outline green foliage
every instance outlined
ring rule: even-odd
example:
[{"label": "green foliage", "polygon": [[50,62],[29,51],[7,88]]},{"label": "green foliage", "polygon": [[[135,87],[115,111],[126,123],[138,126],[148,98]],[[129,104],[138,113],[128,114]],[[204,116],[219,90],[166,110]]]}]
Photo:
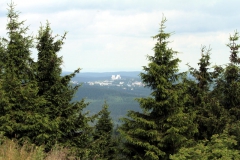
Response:
[{"label": "green foliage", "polygon": [[64,35],[61,39],[55,41],[56,37],[51,34],[53,34],[49,25],[51,24],[47,23],[45,27],[41,26],[39,32],[37,39],[37,43],[36,47],[38,51],[37,72],[37,79],[39,87],[39,91],[38,94],[41,95],[46,94],[47,91],[52,92],[56,91],[55,92],[56,94],[61,91],[56,90],[58,89],[53,90],[52,88],[55,83],[61,81],[61,77],[60,75],[62,71],[61,70],[60,66],[62,63],[62,57],[58,57],[57,54],[60,50],[63,44],[63,40],[65,39],[66,33]]},{"label": "green foliage", "polygon": [[2,56],[0,60],[1,73],[0,80],[0,94],[1,98],[0,103],[0,124],[0,132],[10,139],[16,138],[21,143],[28,141],[37,145],[44,145],[47,152],[56,144],[69,147],[71,152],[78,153],[78,156],[84,155],[85,150],[89,150],[89,141],[92,131],[88,123],[92,118],[82,113],[82,111],[88,104],[83,99],[79,101],[71,102],[79,86],[71,86],[70,81],[80,70],[79,68],[71,74],[61,77],[61,70],[62,58],[57,56],[62,46],[66,34],[59,40],[54,40],[58,37],[53,36],[48,22],[46,27],[41,27],[37,38],[38,61],[34,62],[30,56],[33,45],[33,37],[27,35],[28,28],[24,27],[24,21],[19,22],[18,19],[19,14],[14,10],[14,4],[10,4],[8,15],[9,20],[7,26],[8,34],[8,38],[2,38],[0,45],[0,53]]},{"label": "green foliage", "polygon": [[229,136],[229,135],[226,129],[222,134],[215,134],[212,136],[210,141],[206,140],[200,141],[194,146],[188,148],[184,147],[180,149],[180,151],[176,154],[170,156],[170,159],[175,160],[185,160],[192,159],[205,160],[212,159],[221,160],[225,160],[240,159],[240,151],[233,148],[237,145],[237,141],[236,141],[234,136]]},{"label": "green foliage", "polygon": [[124,138],[122,151],[124,156],[128,157],[130,159],[147,159],[151,160],[164,159],[168,159],[168,155],[175,153],[184,145],[191,143],[191,138],[196,131],[196,125],[193,124],[194,114],[187,113],[184,109],[184,104],[187,99],[185,92],[185,88],[184,84],[178,82],[181,75],[178,74],[178,63],[181,61],[173,56],[178,53],[167,47],[168,43],[167,39],[172,35],[164,32],[166,19],[163,17],[160,27],[159,34],[153,37],[157,42],[154,48],[155,56],[148,56],[149,62],[148,66],[143,67],[144,72],[140,74],[143,82],[146,86],[152,89],[151,97],[145,98],[139,98],[138,101],[144,113],[130,111],[127,116],[130,118],[124,118],[123,120],[124,124],[120,128],[120,132]]},{"label": "green foliage", "polygon": [[238,50],[240,46],[240,45],[236,44],[236,42],[239,38],[239,36],[238,32],[236,32],[229,38],[230,42],[226,45],[230,48],[231,52],[230,57],[230,63],[225,67],[227,68],[222,69],[220,80],[217,81],[218,86],[214,89],[219,92],[216,93],[222,92],[223,93],[216,96],[221,96],[222,100],[221,102],[225,109],[229,110],[232,117],[234,121],[239,120],[240,116],[240,112],[239,108],[240,102],[240,90],[239,85],[240,87],[240,81],[239,76],[240,70],[239,66],[240,62],[238,55]]},{"label": "green foliage", "polygon": [[231,63],[224,68],[220,66],[214,66],[214,71],[209,73],[209,51],[202,55],[199,64],[199,70],[190,68],[191,73],[197,81],[196,84],[193,80],[190,84],[188,92],[191,96],[192,101],[188,104],[188,108],[192,106],[192,110],[197,111],[197,121],[199,131],[196,138],[203,141],[198,141],[196,146],[188,148],[186,147],[182,148],[178,154],[173,156],[173,159],[239,159],[239,126],[239,89],[239,64],[238,51],[239,45],[235,45],[238,38],[238,34],[236,31],[233,36],[230,36],[230,42],[227,46],[231,49],[230,61]]},{"label": "green foliage", "polygon": [[[38,59],[35,63],[31,57],[31,50],[34,46],[34,38],[27,35],[28,28],[24,26],[24,21],[18,21],[19,14],[14,9],[14,3],[9,6],[7,30],[8,38],[0,38],[0,134],[11,139],[17,139],[20,144],[24,146],[25,142],[42,147],[34,148],[34,156],[47,151],[53,151],[55,146],[68,147],[67,154],[77,155],[81,159],[126,159],[147,160],[170,159],[240,159],[239,155],[240,138],[239,134],[240,130],[240,74],[238,51],[240,45],[236,44],[239,38],[238,32],[233,33],[227,46],[231,49],[230,62],[225,68],[221,66],[214,66],[212,72],[210,66],[210,50],[203,46],[201,52],[202,56],[198,64],[198,70],[189,66],[190,79],[186,73],[179,73],[178,66],[180,60],[174,56],[178,53],[168,46],[171,33],[165,33],[165,26],[166,18],[163,17],[158,34],[152,38],[156,40],[153,56],[148,56],[149,64],[143,67],[143,71],[140,75],[143,83],[151,90],[151,94],[147,97],[136,98],[136,102],[140,105],[141,111],[130,110],[126,117],[122,118],[123,123],[118,130],[122,137],[120,142],[117,131],[113,132],[113,123],[108,110],[108,104],[121,103],[119,110],[122,110],[121,106],[136,105],[129,101],[138,95],[124,92],[116,92],[105,89],[100,90],[91,96],[96,98],[95,104],[100,102],[99,97],[111,102],[105,102],[101,111],[91,116],[83,110],[89,105],[85,100],[74,97],[80,86],[69,83],[81,69],[76,70],[71,74],[62,76],[61,66],[63,62],[62,58],[57,55],[63,46],[66,36],[65,32],[62,37],[54,36],[49,23],[41,27],[36,38],[36,48],[38,52]],[[19,155],[18,146],[14,146],[17,156]],[[90,93],[88,87],[84,92]],[[1,152],[1,157],[12,159],[8,157],[4,157]],[[99,119],[95,124],[95,118]],[[1,143],[4,144],[1,138]]]},{"label": "green foliage", "polygon": [[230,127],[229,133],[232,135],[236,136],[237,144],[235,148],[239,150],[240,149],[239,145],[240,145],[239,127],[240,121],[240,107],[239,109],[240,103],[240,65],[240,59],[238,53],[239,53],[238,48],[239,50],[240,45],[235,42],[239,40],[239,34],[236,30],[233,35],[231,35],[229,39],[231,41],[227,45],[230,49],[230,61],[231,63],[227,65],[223,73],[222,79],[223,79],[220,84],[222,87],[218,90],[222,91],[223,95],[222,96],[223,100],[222,102],[224,107],[229,110]]},{"label": "green foliage", "polygon": [[8,39],[3,38],[2,40],[1,53],[6,59],[0,63],[3,64],[1,72],[1,94],[2,98],[1,100],[0,131],[10,138],[16,138],[21,140],[19,141],[30,140],[34,143],[37,141],[41,141],[44,134],[47,130],[52,130],[45,124],[49,121],[49,117],[40,111],[44,106],[46,101],[41,97],[37,96],[38,88],[37,84],[34,79],[33,61],[30,56],[31,52],[30,50],[33,45],[33,38],[26,35],[28,28],[23,27],[24,23],[23,21],[19,22],[18,19],[18,13],[14,11],[14,5],[10,4],[10,8],[7,16],[9,20],[7,25],[8,35]]},{"label": "green foliage", "polygon": [[[81,112],[88,104],[84,100],[72,102],[74,95],[80,86],[72,86],[70,83],[71,79],[78,73],[79,73],[80,69],[78,69],[73,73],[69,75],[61,76],[61,70],[62,58],[57,56],[57,52],[58,53],[62,47],[64,38],[65,40],[65,33],[61,39],[55,40],[58,36],[53,36],[48,22],[45,27],[41,27],[37,38],[38,60],[36,65],[37,67],[37,80],[39,88],[38,96],[43,96],[47,100],[47,104],[44,109],[44,112],[48,114],[50,117],[51,122],[56,123],[56,128],[53,128],[52,132],[49,133],[49,136],[55,136],[51,139],[53,144],[58,143],[65,146],[70,146],[81,156],[82,152],[86,149],[89,144],[89,137],[91,132],[91,128],[89,127],[88,122],[92,119],[85,117],[87,116]],[[51,133],[54,132],[55,134]]]},{"label": "green foliage", "polygon": [[100,111],[100,117],[95,126],[95,134],[94,139],[98,139],[103,136],[104,137],[108,139],[110,139],[113,131],[113,124],[109,115],[110,115],[110,112],[108,110],[108,106],[106,102],[105,101],[105,105],[104,103],[101,113]]},{"label": "green foliage", "polygon": [[216,73],[210,71],[210,54],[211,48],[207,49],[204,45],[201,50],[201,58],[198,64],[200,69],[195,69],[189,66],[190,75],[195,78],[192,80],[184,80],[188,85],[188,89],[187,91],[190,97],[190,98],[187,104],[185,104],[189,112],[197,112],[196,122],[194,123],[198,124],[198,132],[196,136],[195,134],[195,139],[198,140],[206,139],[210,139],[213,134],[217,134],[222,132],[225,126],[228,122],[228,113],[220,103],[219,101],[214,95],[211,91],[211,87],[212,87],[215,80],[214,76]]},{"label": "green foliage", "polygon": [[99,112],[99,116],[100,116],[95,126],[95,130],[93,135],[92,155],[97,155],[97,159],[108,160],[116,159],[118,155],[118,138],[113,136],[113,123],[110,117],[110,113],[108,110],[109,105],[105,102],[103,106],[101,111]]}]

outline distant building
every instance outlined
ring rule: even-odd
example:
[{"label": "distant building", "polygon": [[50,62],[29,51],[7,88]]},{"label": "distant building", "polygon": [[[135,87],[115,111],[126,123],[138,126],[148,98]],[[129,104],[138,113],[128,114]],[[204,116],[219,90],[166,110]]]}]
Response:
[{"label": "distant building", "polygon": [[119,82],[120,85],[123,85],[125,83],[123,82]]},{"label": "distant building", "polygon": [[116,79],[121,79],[121,77],[122,76],[118,75],[117,74]]},{"label": "distant building", "polygon": [[111,78],[113,80],[117,80],[121,79],[121,76],[119,75],[114,76],[116,75],[112,75]]},{"label": "distant building", "polygon": [[142,82],[141,82],[136,81],[131,84],[134,86],[143,86]]},{"label": "distant building", "polygon": [[112,75],[111,79],[114,80],[115,80],[115,75]]},{"label": "distant building", "polygon": [[89,85],[94,85],[94,82],[88,82]]}]

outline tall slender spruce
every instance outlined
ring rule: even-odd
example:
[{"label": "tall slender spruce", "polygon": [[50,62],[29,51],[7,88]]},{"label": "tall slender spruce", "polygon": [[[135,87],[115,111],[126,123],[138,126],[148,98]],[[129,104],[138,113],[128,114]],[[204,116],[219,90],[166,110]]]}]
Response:
[{"label": "tall slender spruce", "polygon": [[198,64],[200,69],[195,69],[192,67],[189,68],[190,74],[193,78],[193,79],[188,80],[188,89],[187,91],[190,96],[190,104],[185,104],[189,108],[189,112],[197,112],[196,122],[194,122],[198,124],[198,134],[195,135],[196,140],[209,139],[211,138],[213,134],[220,134],[223,130],[228,121],[228,116],[227,112],[214,95],[211,91],[214,86],[215,77],[214,76],[215,73],[210,71],[211,67],[210,58],[210,54],[211,48],[207,49],[204,45],[201,50],[201,57]]},{"label": "tall slender spruce", "polygon": [[88,125],[89,118],[86,117],[82,110],[88,105],[83,99],[79,101],[72,101],[75,93],[78,89],[80,85],[74,85],[70,83],[72,78],[78,73],[79,73],[80,69],[75,70],[72,74],[63,76],[61,76],[62,72],[61,68],[62,62],[62,57],[58,57],[57,53],[61,50],[66,33],[59,39],[56,40],[57,36],[53,36],[49,23],[47,23],[45,27],[41,27],[37,39],[38,60],[37,63],[37,78],[39,89],[38,96],[43,96],[47,102],[47,104],[43,111],[48,114],[53,122],[57,122],[56,131],[54,135],[56,139],[52,139],[58,143],[71,148],[77,152],[80,156],[84,154],[84,150],[88,148],[89,144],[88,137],[89,139],[91,129]]},{"label": "tall slender spruce", "polygon": [[43,140],[44,132],[49,129],[44,124],[48,122],[48,118],[39,110],[44,106],[45,102],[43,98],[37,96],[38,89],[37,84],[35,80],[33,65],[33,59],[30,57],[31,53],[30,49],[33,47],[33,38],[26,33],[28,29],[27,27],[24,27],[24,21],[18,21],[19,14],[14,10],[14,5],[12,2],[9,6],[9,10],[7,15],[8,19],[7,30],[8,38],[4,38],[2,42],[3,46],[1,46],[1,54],[3,54],[5,59],[3,66],[1,62],[1,84],[2,94],[1,95],[4,101],[0,100],[5,104],[1,106],[0,124],[1,122],[0,130],[4,135],[10,138],[16,138],[21,141],[30,140],[33,144]]},{"label": "tall slender spruce", "polygon": [[146,86],[152,89],[151,97],[145,98],[139,98],[138,101],[142,109],[142,113],[138,112],[130,111],[127,116],[130,118],[123,118],[123,124],[120,130],[123,137],[123,155],[130,159],[137,159],[141,160],[146,159],[150,160],[169,159],[169,155],[177,152],[183,145],[187,145],[190,141],[197,129],[195,124],[193,124],[194,114],[185,113],[184,104],[187,98],[185,94],[186,86],[180,82],[180,75],[178,72],[178,63],[181,61],[173,56],[178,53],[177,52],[168,47],[168,39],[172,34],[164,32],[166,19],[163,17],[160,27],[159,35],[152,37],[158,41],[153,49],[154,51],[154,56],[148,56],[149,64],[143,67],[144,72],[140,74],[143,82]]},{"label": "tall slender spruce", "polygon": [[230,58],[230,64],[226,67],[224,75],[225,83],[225,88],[224,92],[225,96],[224,101],[224,106],[225,108],[230,110],[230,114],[233,116],[235,120],[240,120],[240,108],[239,110],[240,102],[240,70],[239,66],[240,62],[240,59],[238,55],[239,51],[238,50],[240,46],[239,44],[236,44],[236,40],[237,42],[239,38],[239,33],[235,31],[234,35],[230,36],[229,41],[230,39],[230,43],[227,46],[229,47],[231,51]]},{"label": "tall slender spruce", "polygon": [[229,40],[231,41],[227,45],[230,49],[230,54],[231,52],[229,59],[230,59],[230,63],[226,65],[226,67],[225,68],[221,67],[220,66],[216,67],[216,71],[218,74],[218,78],[216,82],[216,85],[213,90],[214,96],[218,98],[220,103],[229,113],[230,114],[228,119],[231,121],[228,123],[236,122],[240,120],[240,108],[239,110],[240,102],[240,70],[239,66],[240,62],[240,59],[238,55],[239,51],[238,50],[240,46],[239,44],[236,44],[239,38],[239,36],[238,32],[235,32],[232,36],[231,34]]},{"label": "tall slender spruce", "polygon": [[237,139],[238,144],[236,147],[239,151],[240,138],[239,134],[240,130],[239,123],[240,125],[240,66],[239,49],[240,45],[236,43],[239,39],[239,34],[236,30],[233,35],[230,35],[229,41],[231,41],[227,45],[229,48],[231,53],[229,58],[230,62],[226,67],[222,73],[222,77],[221,78],[218,82],[218,88],[216,88],[219,94],[218,97],[221,98],[221,102],[224,107],[229,113],[229,120],[231,125],[229,131],[230,135],[232,135],[236,136],[236,141]]},{"label": "tall slender spruce", "polygon": [[94,143],[92,152],[95,152],[95,155],[98,155],[98,159],[104,159],[109,160],[116,159],[118,155],[117,154],[118,149],[117,146],[119,145],[116,137],[113,137],[113,124],[112,120],[110,116],[110,112],[108,110],[109,105],[105,102],[103,106],[101,112],[100,110],[99,116],[100,116],[95,126],[95,130],[93,138],[94,138]]}]

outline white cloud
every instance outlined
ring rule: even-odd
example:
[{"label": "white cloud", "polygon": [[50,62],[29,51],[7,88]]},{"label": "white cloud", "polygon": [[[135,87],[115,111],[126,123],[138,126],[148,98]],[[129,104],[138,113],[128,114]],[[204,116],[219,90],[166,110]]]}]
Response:
[{"label": "white cloud", "polygon": [[211,53],[211,58],[210,62],[212,63],[212,67],[214,65],[222,65],[228,63],[228,58],[230,54],[228,47],[225,45],[229,42],[228,41],[229,34],[220,32],[209,32],[205,33],[200,33],[192,35],[192,34],[175,35],[171,38],[175,40],[169,45],[177,51],[180,52],[179,57],[182,61],[180,66],[182,70],[188,69],[187,68],[186,64],[188,63],[192,66],[196,68],[198,68],[197,62],[198,64],[200,57],[201,59],[201,46],[206,46],[208,49],[209,47],[212,49],[210,53]]},{"label": "white cloud", "polygon": [[[95,0],[74,0],[70,1],[64,0],[59,1],[55,0],[39,0],[33,1],[21,0],[15,0],[17,10],[21,11],[20,20],[27,20],[25,24],[30,26],[30,33],[36,34],[42,22],[44,26],[47,19],[50,23],[54,34],[58,34],[62,35],[64,31],[68,31],[66,42],[62,50],[58,55],[63,55],[64,61],[63,70],[73,70],[79,67],[83,68],[83,71],[132,70],[141,70],[143,65],[147,65],[146,54],[153,54],[152,48],[154,47],[154,42],[151,37],[158,33],[160,22],[163,14],[168,18],[166,31],[175,33],[170,39],[174,42],[169,45],[175,50],[182,52],[178,55],[182,61],[181,68],[186,68],[185,64],[188,62],[192,65],[196,65],[200,56],[200,49],[201,45],[212,46],[212,62],[220,64],[227,62],[229,51],[225,45],[228,41],[229,34],[239,27],[238,20],[240,16],[238,7],[240,2],[233,0],[228,1],[220,0],[201,1],[197,0],[190,1],[188,0],[174,0],[170,1],[164,0],[151,0],[147,1],[143,0],[125,0],[121,1],[113,0],[105,0],[101,1]],[[7,4],[11,0],[2,0],[0,3],[0,36],[4,35],[6,22]],[[33,56],[36,60],[36,51]]]}]

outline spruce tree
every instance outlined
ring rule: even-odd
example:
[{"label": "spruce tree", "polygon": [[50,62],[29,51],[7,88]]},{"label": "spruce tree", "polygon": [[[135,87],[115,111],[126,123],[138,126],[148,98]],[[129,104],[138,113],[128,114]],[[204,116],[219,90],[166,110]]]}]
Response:
[{"label": "spruce tree", "polygon": [[224,128],[227,123],[228,116],[227,112],[224,108],[219,101],[211,91],[214,86],[215,77],[214,76],[215,73],[210,71],[210,54],[211,48],[207,49],[204,45],[201,50],[201,57],[198,64],[199,66],[199,70],[189,66],[190,77],[194,78],[192,79],[185,80],[188,85],[188,89],[187,91],[190,96],[190,100],[186,105],[190,112],[197,112],[196,122],[198,125],[198,134],[195,135],[196,140],[206,139],[210,139],[213,134],[217,134],[222,133]]},{"label": "spruce tree", "polygon": [[45,124],[50,120],[41,112],[41,108],[46,104],[43,98],[37,96],[38,90],[34,75],[33,63],[33,59],[30,57],[31,53],[30,49],[33,47],[33,38],[27,35],[28,28],[24,26],[24,21],[19,22],[18,18],[19,14],[14,10],[14,4],[10,3],[10,8],[7,15],[8,19],[7,30],[8,38],[4,38],[2,42],[1,50],[1,54],[3,54],[5,59],[1,69],[1,87],[2,97],[1,104],[1,108],[0,123],[1,123],[0,130],[3,134],[9,138],[16,138],[22,141],[28,140],[35,143],[42,141],[44,136],[44,132],[49,129]]},{"label": "spruce tree", "polygon": [[169,159],[169,155],[177,152],[181,147],[190,143],[193,135],[197,130],[196,126],[193,122],[194,114],[190,114],[185,111],[184,103],[188,99],[185,93],[186,87],[180,80],[181,76],[178,72],[178,63],[181,61],[173,56],[178,53],[177,52],[168,47],[168,39],[172,34],[164,32],[166,19],[163,17],[160,27],[159,35],[152,37],[158,41],[153,49],[154,51],[154,56],[148,56],[149,64],[143,67],[144,72],[140,74],[141,77],[144,84],[152,90],[151,96],[146,98],[139,98],[138,101],[143,111],[141,112],[129,111],[127,116],[129,117],[123,119],[123,124],[120,129],[120,131],[123,137],[123,155],[130,159],[147,160]]},{"label": "spruce tree", "polygon": [[233,116],[234,120],[240,120],[240,108],[239,110],[240,102],[240,70],[239,66],[240,62],[240,58],[238,56],[239,51],[238,50],[240,46],[240,45],[236,44],[236,40],[237,42],[239,38],[239,33],[235,31],[234,35],[229,37],[230,42],[227,46],[229,47],[231,51],[230,58],[230,63],[226,68],[224,74],[224,81],[225,79],[224,89],[223,94],[224,92],[224,100],[223,104],[226,109],[229,109],[231,115]]},{"label": "spruce tree", "polygon": [[240,69],[239,65],[240,63],[240,59],[238,54],[239,52],[238,50],[240,46],[237,42],[239,38],[239,34],[240,33],[236,32],[232,35],[231,34],[229,40],[231,41],[227,45],[229,48],[231,53],[229,58],[230,62],[226,67],[221,70],[221,76],[218,81],[217,83],[217,87],[215,89],[218,94],[219,95],[217,95],[221,103],[224,107],[229,113],[229,117],[228,118],[230,124],[229,134],[232,135],[236,136],[236,139],[238,143],[237,148],[238,149],[240,149],[239,145],[240,143],[240,138],[239,134],[240,130],[239,124],[240,124],[240,76]]},{"label": "spruce tree", "polygon": [[240,151],[234,148],[237,146],[236,136],[229,136],[228,130],[226,129],[220,134],[215,134],[210,138],[212,139],[206,140],[198,141],[198,143],[194,146],[188,148],[184,147],[180,149],[178,153],[171,156],[170,155],[170,159],[175,160],[185,160],[194,159],[198,160],[215,159],[221,160],[234,159],[240,159]]},{"label": "spruce tree", "polygon": [[236,44],[239,38],[239,36],[238,32],[235,32],[232,36],[231,34],[229,39],[230,41],[227,45],[230,49],[230,54],[231,52],[229,59],[230,59],[230,63],[225,66],[227,67],[224,68],[220,66],[216,66],[216,71],[218,78],[216,82],[216,86],[213,91],[213,92],[225,109],[229,111],[230,115],[230,119],[234,122],[234,121],[238,121],[240,117],[240,112],[239,108],[240,102],[239,94],[240,96],[240,91],[239,87],[240,83],[240,70],[239,66],[240,62],[240,58],[238,56],[239,51],[238,50],[240,46],[240,45]]},{"label": "spruce tree", "polygon": [[117,153],[118,139],[115,137],[113,137],[113,124],[112,120],[110,116],[110,112],[108,110],[109,105],[105,102],[102,109],[99,114],[100,116],[95,126],[95,130],[93,138],[94,138],[93,153],[94,151],[95,155],[98,155],[98,159],[112,160],[117,158]]},{"label": "spruce tree", "polygon": [[83,99],[79,101],[72,101],[75,93],[78,89],[80,85],[75,85],[71,84],[71,80],[78,72],[79,74],[80,69],[75,70],[72,74],[61,76],[62,72],[61,68],[62,62],[62,57],[58,57],[57,53],[61,50],[66,34],[66,33],[59,39],[56,38],[59,36],[53,36],[50,26],[48,22],[45,27],[42,26],[39,31],[39,36],[38,34],[37,40],[38,60],[36,64],[37,72],[36,70],[36,75],[39,89],[38,96],[43,96],[47,103],[43,111],[50,116],[50,120],[57,123],[53,136],[56,136],[52,140],[56,143],[69,147],[76,153],[81,157],[85,154],[88,154],[90,146],[89,142],[91,134],[91,129],[88,124],[92,117],[88,117],[83,113],[83,109],[88,105]]}]

